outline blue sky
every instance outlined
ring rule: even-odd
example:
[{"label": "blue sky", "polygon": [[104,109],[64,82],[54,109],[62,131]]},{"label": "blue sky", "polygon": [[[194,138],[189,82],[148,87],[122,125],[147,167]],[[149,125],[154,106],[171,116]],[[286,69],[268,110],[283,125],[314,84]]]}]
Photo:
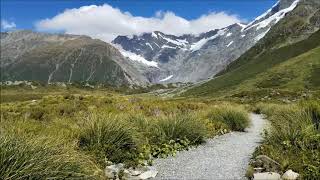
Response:
[{"label": "blue sky", "polygon": [[[116,9],[120,9],[121,12],[128,12],[135,17],[140,16],[148,18],[155,17],[156,12],[160,11],[165,12],[169,11],[175,14],[175,16],[183,18],[186,20],[193,20],[198,18],[203,15],[207,15],[214,12],[215,13],[223,12],[228,15],[235,16],[241,21],[250,21],[267,10],[276,3],[276,0],[163,0],[159,1],[151,0],[97,0],[93,1],[85,0],[1,0],[1,20],[16,26],[17,29],[26,29],[39,30],[35,24],[41,20],[48,18],[52,18],[57,15],[63,13],[66,9],[79,8],[83,6],[94,5],[100,6],[106,3],[110,6]],[[60,25],[62,31],[68,32],[70,28]],[[47,28],[40,28],[45,31],[49,31],[52,29],[45,27]],[[101,16],[101,23],[104,23]],[[1,27],[1,31],[4,31],[3,27]],[[113,22],[112,21],[107,23],[109,24]]]}]

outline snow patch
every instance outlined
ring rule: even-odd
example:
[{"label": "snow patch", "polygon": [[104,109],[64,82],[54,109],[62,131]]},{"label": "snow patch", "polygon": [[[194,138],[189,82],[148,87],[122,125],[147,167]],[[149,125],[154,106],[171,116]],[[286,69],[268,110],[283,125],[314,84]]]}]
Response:
[{"label": "snow patch", "polygon": [[128,51],[122,50],[124,49],[119,49],[120,53],[125,57],[129,58],[131,60],[136,61],[148,66],[154,67],[158,67],[158,63],[154,61],[149,61],[147,60],[143,57],[134,53]]},{"label": "snow patch", "polygon": [[233,43],[233,41],[232,41],[225,47],[228,47],[232,45]]},{"label": "snow patch", "polygon": [[225,36],[228,37],[232,35],[232,33],[229,33]]},{"label": "snow patch", "polygon": [[241,35],[242,38],[246,36],[247,35]]},{"label": "snow patch", "polygon": [[168,46],[169,45],[164,45],[160,48],[165,48],[176,49],[176,47]]},{"label": "snow patch", "polygon": [[180,41],[173,40],[169,38],[161,36],[165,41],[166,39],[166,41],[179,46],[185,46],[186,44],[186,43],[180,40]]},{"label": "snow patch", "polygon": [[162,82],[170,80],[173,76],[174,75],[171,75],[163,79],[159,80],[159,82]]},{"label": "snow patch", "polygon": [[153,50],[154,50],[150,43],[146,43],[147,47],[148,46]]},{"label": "snow patch", "polygon": [[207,42],[225,34],[226,33],[226,29],[221,29],[223,30],[219,30],[214,36],[208,38],[204,38],[195,43],[191,45],[190,50],[192,51],[196,51],[202,48],[202,46],[206,44]]},{"label": "snow patch", "polygon": [[240,23],[235,23],[238,25],[242,27],[243,28],[245,28],[247,25]]},{"label": "snow patch", "polygon": [[156,35],[153,31],[151,35],[151,36],[157,38],[158,38],[157,33]]},{"label": "snow patch", "polygon": [[279,1],[264,13],[261,15],[255,18],[255,21],[257,21],[267,16],[272,10],[274,8],[279,5],[280,1]]},{"label": "snow patch", "polygon": [[[258,27],[255,29],[259,30],[259,29],[267,27],[270,23],[274,22],[275,24],[279,22],[287,13],[291,11],[296,7],[300,0],[295,0],[289,7],[281,10],[274,14],[268,18],[256,24],[252,25],[253,23],[253,22],[249,24],[246,30],[250,29],[254,27]],[[261,16],[257,18],[258,20],[264,17],[270,12],[271,12],[272,8],[268,13],[268,11],[266,12],[267,14],[262,14],[265,16]],[[275,7],[277,5],[276,3]],[[254,22],[256,22],[255,20]]]},{"label": "snow patch", "polygon": [[261,39],[268,33],[271,28],[269,28],[269,29],[262,33],[256,36],[254,40],[255,40],[255,42],[259,41]]}]

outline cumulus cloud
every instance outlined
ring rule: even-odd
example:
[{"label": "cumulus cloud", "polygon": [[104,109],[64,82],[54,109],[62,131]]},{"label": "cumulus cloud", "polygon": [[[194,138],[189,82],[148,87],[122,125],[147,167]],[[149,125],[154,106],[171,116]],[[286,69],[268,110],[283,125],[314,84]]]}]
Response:
[{"label": "cumulus cloud", "polygon": [[189,33],[196,34],[214,29],[225,27],[231,24],[236,23],[241,21],[238,16],[228,14],[224,12],[211,12],[196,19],[190,20],[178,16],[172,12],[157,11],[153,17],[146,17],[134,16],[128,12],[124,12],[107,4],[99,6],[94,5],[88,6],[83,6],[79,8],[72,9],[68,9],[61,13],[51,18],[40,20],[35,25],[38,31],[63,31],[69,34],[75,34],[88,35],[92,37],[101,39],[108,42],[112,41],[117,35],[129,35],[140,34],[145,32],[160,31],[169,34],[180,35]]},{"label": "cumulus cloud", "polygon": [[9,30],[17,28],[16,27],[16,26],[15,22],[11,21],[8,21],[4,19],[2,19],[1,22],[1,29],[5,30]]}]

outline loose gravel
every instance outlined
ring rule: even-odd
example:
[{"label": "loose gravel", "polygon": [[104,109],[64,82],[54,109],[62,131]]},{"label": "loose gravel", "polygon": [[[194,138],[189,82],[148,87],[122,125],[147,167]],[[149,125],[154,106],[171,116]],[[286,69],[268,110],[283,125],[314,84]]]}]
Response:
[{"label": "loose gravel", "polygon": [[156,159],[153,166],[159,171],[156,179],[221,179],[225,180],[232,179],[245,179],[245,175],[246,169],[252,154],[261,141],[262,139],[261,134],[264,128],[266,122],[260,115],[252,114],[250,115],[252,122],[251,126],[244,132],[233,132],[210,139],[203,145],[197,147],[186,151],[179,152],[175,157],[171,157],[164,159]]}]

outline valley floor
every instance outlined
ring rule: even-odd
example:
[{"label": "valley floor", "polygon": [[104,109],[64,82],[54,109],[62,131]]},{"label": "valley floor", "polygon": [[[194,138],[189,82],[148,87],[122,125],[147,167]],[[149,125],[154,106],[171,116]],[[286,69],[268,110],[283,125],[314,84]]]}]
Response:
[{"label": "valley floor", "polygon": [[157,178],[160,179],[230,179],[245,179],[245,172],[251,156],[257,146],[262,139],[261,134],[265,126],[266,122],[260,115],[251,114],[252,125],[244,132],[233,132],[208,140],[205,144],[191,150],[178,153],[177,156],[165,159],[160,159],[156,160],[154,165],[159,172]]}]

